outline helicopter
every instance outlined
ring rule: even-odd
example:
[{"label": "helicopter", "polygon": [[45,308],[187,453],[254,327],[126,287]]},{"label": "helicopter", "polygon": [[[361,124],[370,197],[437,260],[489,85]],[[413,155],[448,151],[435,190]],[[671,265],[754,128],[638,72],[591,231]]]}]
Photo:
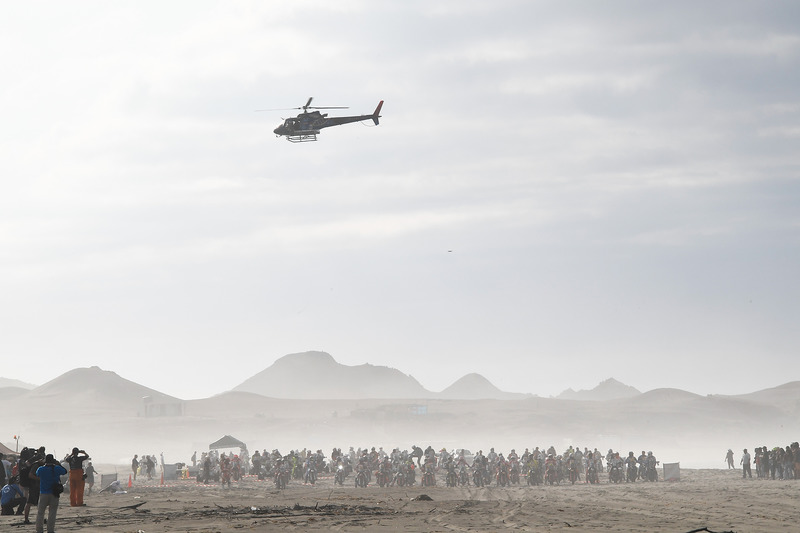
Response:
[{"label": "helicopter", "polygon": [[277,137],[284,136],[292,143],[316,141],[321,129],[334,126],[363,121],[371,119],[377,127],[379,123],[380,113],[383,103],[382,99],[372,114],[368,115],[333,117],[328,118],[328,113],[320,113],[320,109],[347,109],[347,107],[333,106],[322,107],[310,106],[314,97],[310,97],[303,107],[292,108],[304,111],[295,117],[285,119],[283,123],[273,130]]}]

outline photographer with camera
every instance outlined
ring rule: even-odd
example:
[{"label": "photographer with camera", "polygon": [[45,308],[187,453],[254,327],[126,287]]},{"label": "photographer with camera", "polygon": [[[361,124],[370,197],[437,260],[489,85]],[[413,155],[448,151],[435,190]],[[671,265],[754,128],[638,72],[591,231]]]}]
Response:
[{"label": "photographer with camera", "polygon": [[60,476],[64,475],[68,472],[54,458],[52,454],[47,454],[43,465],[36,468],[35,473],[31,473],[31,478],[39,481],[39,499],[36,522],[36,533],[44,533],[44,519],[45,509],[48,509],[47,526],[48,533],[54,533],[55,529],[55,524],[60,494],[63,492],[63,486],[60,482]]},{"label": "photographer with camera", "polygon": [[26,500],[24,508],[24,524],[30,524],[29,516],[31,507],[37,507],[39,501],[40,487],[38,479],[33,474],[38,467],[45,463],[45,448],[41,447],[38,449],[24,447],[20,453],[18,465],[18,470],[20,481],[20,485],[22,489]]},{"label": "photographer with camera", "polygon": [[66,459],[69,464],[70,502],[70,506],[84,506],[83,500],[85,487],[85,480],[86,476],[83,467],[83,462],[90,458],[85,451],[75,447],[70,455]]}]

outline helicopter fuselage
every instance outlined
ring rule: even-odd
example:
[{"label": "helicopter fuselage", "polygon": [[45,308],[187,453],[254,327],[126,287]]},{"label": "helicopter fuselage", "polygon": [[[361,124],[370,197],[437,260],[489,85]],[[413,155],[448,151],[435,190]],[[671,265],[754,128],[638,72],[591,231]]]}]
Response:
[{"label": "helicopter fuselage", "polygon": [[306,140],[316,140],[316,135],[324,128],[368,120],[372,119],[375,125],[379,125],[380,112],[383,102],[382,100],[378,105],[373,114],[369,115],[348,116],[340,117],[328,117],[328,113],[321,113],[317,111],[308,112],[307,110],[299,114],[295,117],[285,119],[283,124],[280,125],[273,130],[276,135],[281,136],[286,136],[288,140],[296,142]]}]

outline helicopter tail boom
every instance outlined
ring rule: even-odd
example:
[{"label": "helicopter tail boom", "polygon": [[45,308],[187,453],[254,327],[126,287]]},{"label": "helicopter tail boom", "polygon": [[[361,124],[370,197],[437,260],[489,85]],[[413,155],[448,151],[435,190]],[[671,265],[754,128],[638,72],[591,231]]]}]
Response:
[{"label": "helicopter tail boom", "polygon": [[385,101],[381,100],[375,110],[371,118],[376,126],[379,125],[380,111],[384,102]]}]

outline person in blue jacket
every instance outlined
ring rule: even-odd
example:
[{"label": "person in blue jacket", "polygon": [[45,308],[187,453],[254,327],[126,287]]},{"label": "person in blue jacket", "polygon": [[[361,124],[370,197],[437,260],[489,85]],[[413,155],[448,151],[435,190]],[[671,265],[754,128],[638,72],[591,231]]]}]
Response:
[{"label": "person in blue jacket", "polygon": [[0,514],[5,515],[11,515],[15,514],[14,509],[16,506],[16,515],[22,515],[26,500],[26,498],[19,484],[19,480],[18,476],[14,476],[9,479],[7,484],[0,489],[0,505],[2,509]]},{"label": "person in blue jacket", "polygon": [[60,482],[60,477],[67,474],[67,470],[58,463],[54,458],[52,454],[47,454],[45,460],[45,464],[37,468],[34,475],[39,479],[40,487],[40,491],[37,516],[36,521],[36,533],[44,533],[44,518],[45,510],[48,509],[47,528],[48,533],[55,533],[55,524],[60,494],[55,494],[53,489],[56,484]]}]

